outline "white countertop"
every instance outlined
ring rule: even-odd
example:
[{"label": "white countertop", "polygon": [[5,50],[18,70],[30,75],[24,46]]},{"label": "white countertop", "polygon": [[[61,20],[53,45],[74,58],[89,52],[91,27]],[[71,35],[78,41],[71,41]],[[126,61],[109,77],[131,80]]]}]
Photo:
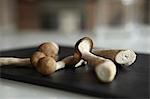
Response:
[{"label": "white countertop", "polygon": [[[33,98],[40,99],[50,99],[52,98],[57,99],[61,98],[59,99],[65,98],[63,99],[69,98],[67,99],[74,98],[95,98],[89,96],[73,93],[55,89],[38,86],[24,83],[14,81],[2,79],[0,79],[0,98],[3,99],[35,99]],[[74,46],[75,42],[82,37],[88,35],[77,35],[69,36],[62,34],[61,35],[45,33],[44,35],[40,33],[30,33],[32,34],[26,33],[22,33],[10,34],[0,33],[0,50],[6,50],[20,48],[25,48],[27,47],[36,46],[44,42],[49,41],[53,41],[61,45]],[[145,35],[139,36],[135,38],[111,40],[107,39],[102,39],[102,40],[96,36],[91,36],[89,37],[93,38],[94,43],[94,47],[109,48],[129,48],[134,50],[138,52],[146,53],[150,53],[150,39],[149,32],[150,33],[148,30],[149,33],[148,34],[147,32],[145,37]]]},{"label": "white countertop", "polygon": [[139,35],[136,37],[125,38],[110,39],[108,38],[104,39],[93,35],[87,34],[81,35],[71,35],[59,34],[61,35],[56,34],[44,33],[46,34],[38,33],[21,33],[9,34],[5,33],[1,34],[0,32],[0,50],[7,50],[11,49],[22,48],[34,46],[37,46],[42,43],[48,41],[53,41],[59,44],[59,45],[72,46],[76,43],[76,41],[85,36],[88,36],[92,38],[94,43],[94,47],[103,48],[119,48],[132,49],[138,52],[146,53],[150,53],[150,31],[146,31],[148,32],[144,34],[146,35]]}]

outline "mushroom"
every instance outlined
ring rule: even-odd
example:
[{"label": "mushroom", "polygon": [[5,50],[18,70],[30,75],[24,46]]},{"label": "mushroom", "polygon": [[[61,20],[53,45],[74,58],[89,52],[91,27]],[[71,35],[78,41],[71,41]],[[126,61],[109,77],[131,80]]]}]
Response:
[{"label": "mushroom", "polygon": [[[35,62],[35,66],[37,66],[37,70],[42,74],[45,75],[49,75],[58,70],[68,66],[73,67],[81,60],[81,55],[82,54],[78,53],[78,48],[77,50],[75,46],[75,50],[73,54],[73,55],[68,56],[64,58],[59,61],[56,62],[54,59],[49,57],[50,56],[41,58],[38,60],[36,59],[34,60],[39,62]],[[36,55],[35,56],[37,59]],[[33,55],[34,57],[34,54]]]},{"label": "mushroom", "polygon": [[91,53],[91,51],[93,47],[93,43],[91,39],[87,37],[83,37],[85,38],[80,39],[76,44],[75,46],[77,50],[76,50],[80,55],[83,60],[87,61],[87,63],[93,67],[97,76],[99,79],[100,80],[103,82],[111,82],[114,78],[116,74],[116,67],[115,65],[111,60],[103,58],[104,57],[97,56]]},{"label": "mushroom", "polygon": [[129,49],[125,50],[111,49],[109,50],[94,50],[92,51],[93,53],[94,54],[98,56],[99,56],[110,59],[111,60],[121,65],[128,66],[134,63],[136,59],[136,55],[134,51]]},{"label": "mushroom", "polygon": [[[31,66],[28,64],[33,64],[31,65],[37,69],[37,71],[38,71],[42,74],[44,75],[48,73],[40,72],[41,71],[45,71],[47,69],[49,70],[46,66],[45,64],[45,68],[41,68],[39,64],[41,64],[40,59],[47,58],[49,59],[49,57],[52,61],[56,59],[56,56],[58,53],[59,48],[58,45],[53,42],[47,42],[42,44],[41,44],[37,50],[37,51],[32,54],[31,58],[22,58],[6,57],[1,57],[0,60],[0,65],[12,65],[27,66]],[[41,69],[46,69],[44,70],[39,70]]]},{"label": "mushroom", "polygon": [[56,60],[56,56],[58,53],[58,48],[57,44],[49,42],[49,43],[47,42],[42,44],[38,47],[37,51],[32,54],[31,58],[0,58],[0,64],[3,65],[12,65],[10,64],[21,65],[19,66],[23,65],[23,66],[28,64],[32,64],[33,67],[35,67],[35,69],[43,75],[50,75],[56,71],[57,70],[65,67],[66,66],[70,66],[72,67],[80,61],[81,57],[79,53],[76,53],[76,49],[73,55],[66,57],[63,59],[57,62],[56,62],[55,58]]},{"label": "mushroom", "polygon": [[[32,57],[31,59],[31,63],[35,64],[35,68],[37,65],[37,72],[38,70],[41,74],[45,75],[49,75],[58,70],[63,68],[67,66],[74,67],[74,65],[78,63],[81,59],[81,56],[79,52],[78,54],[78,51],[75,46],[75,50],[73,54],[74,55],[68,56],[66,57],[57,62],[52,58],[49,57],[49,55],[46,57],[43,56],[43,57],[38,60],[39,59],[36,59],[38,55],[34,55],[35,54],[31,55],[34,57],[35,56],[35,59],[32,63]],[[36,61],[35,63],[33,62]]]}]

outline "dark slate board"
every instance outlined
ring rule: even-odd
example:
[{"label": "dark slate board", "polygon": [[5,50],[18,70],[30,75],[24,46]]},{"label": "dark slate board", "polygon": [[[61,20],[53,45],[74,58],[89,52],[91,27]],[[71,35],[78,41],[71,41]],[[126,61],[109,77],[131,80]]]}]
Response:
[{"label": "dark slate board", "polygon": [[[98,81],[94,73],[90,67],[91,66],[83,66],[75,69],[71,68],[68,68],[60,70],[56,72],[50,76],[46,77],[42,76],[32,68],[28,67],[5,66],[0,67],[0,77],[2,78],[14,80],[23,82],[28,83],[44,86],[68,91],[80,93],[94,96],[99,97],[143,97],[148,98],[149,96],[149,73],[150,65],[149,61],[150,59],[150,55],[144,54],[139,54],[138,53],[136,62],[130,67],[128,68],[121,68],[117,66],[118,71],[116,77],[112,83],[106,84],[102,83]],[[25,48],[27,49],[22,49],[7,51],[1,51],[0,56],[5,56],[24,57],[28,57],[30,56],[32,52],[34,52],[36,48]],[[73,53],[73,49],[69,47],[62,47],[60,48],[59,59],[60,59],[64,57]]]}]

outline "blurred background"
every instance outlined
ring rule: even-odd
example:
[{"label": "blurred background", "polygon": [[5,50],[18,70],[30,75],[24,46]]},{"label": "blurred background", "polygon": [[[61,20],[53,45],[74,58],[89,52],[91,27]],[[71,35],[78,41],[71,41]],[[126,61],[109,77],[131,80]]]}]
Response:
[{"label": "blurred background", "polygon": [[150,0],[0,0],[0,50],[22,48],[39,45],[43,42],[49,41],[53,41],[61,45],[70,46],[74,46],[77,40],[84,36],[88,36],[92,38],[94,42],[94,47],[105,48],[130,48],[138,52],[150,53]]}]

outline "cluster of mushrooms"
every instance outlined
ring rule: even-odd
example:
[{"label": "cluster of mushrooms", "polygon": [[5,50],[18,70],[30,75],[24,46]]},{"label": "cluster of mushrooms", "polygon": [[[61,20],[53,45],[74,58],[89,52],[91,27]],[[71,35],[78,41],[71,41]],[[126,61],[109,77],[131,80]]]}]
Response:
[{"label": "cluster of mushrooms", "polygon": [[128,66],[135,62],[136,58],[136,54],[131,50],[117,50],[119,49],[104,50],[100,49],[92,50],[93,48],[93,41],[88,37],[84,37],[77,41],[74,48],[74,53],[70,56],[64,57],[66,58],[59,60],[61,61],[57,61],[57,56],[59,51],[59,47],[56,43],[52,42],[46,42],[42,44],[37,48],[36,52],[34,52],[30,58],[23,58],[5,57],[1,57],[0,60],[0,66],[5,65],[9,65],[28,66],[33,66],[37,71],[43,75],[50,75],[59,69],[63,68],[67,65],[74,67],[82,66],[81,65],[82,63],[89,64],[90,67],[91,65],[96,74],[98,79],[103,82],[112,82],[115,77],[117,71],[116,69],[116,65],[114,64],[119,64],[122,66]]}]

